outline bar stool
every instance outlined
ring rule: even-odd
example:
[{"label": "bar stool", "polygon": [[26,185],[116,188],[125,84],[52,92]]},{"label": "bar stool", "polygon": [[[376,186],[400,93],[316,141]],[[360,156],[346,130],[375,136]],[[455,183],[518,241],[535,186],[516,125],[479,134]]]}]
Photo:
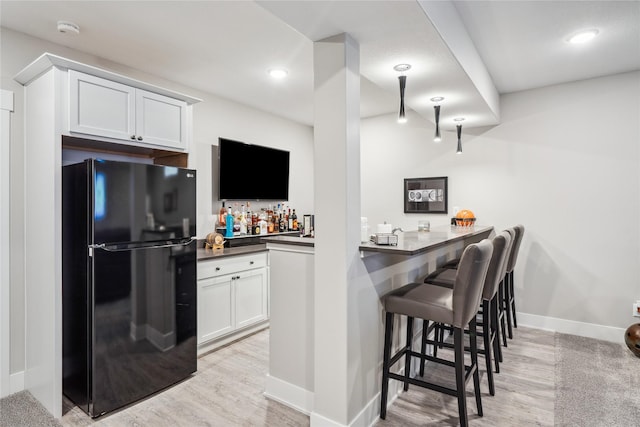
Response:
[{"label": "bar stool", "polygon": [[[474,381],[474,389],[478,415],[482,416],[482,409],[477,359],[476,324],[476,313],[482,294],[483,286],[494,246],[486,239],[478,243],[469,245],[464,250],[459,264],[453,289],[428,285],[423,283],[410,283],[383,296],[383,303],[386,311],[380,418],[386,419],[388,384],[390,378],[404,382],[404,391],[412,384],[457,397],[460,422],[461,426],[467,426],[468,422],[466,405],[466,384],[472,376]],[[413,327],[414,318],[452,325],[454,329],[454,362],[412,351]],[[410,377],[411,356],[452,367],[455,369],[456,385],[455,389]],[[402,347],[395,355],[391,356],[393,322],[395,314],[407,316],[407,325],[406,346]],[[471,365],[465,366],[464,359],[464,330],[468,325],[470,332]],[[389,370],[403,355],[405,359],[404,375],[393,373]]]},{"label": "bar stool", "polygon": [[[499,373],[499,359],[501,362],[501,350],[498,340],[499,335],[498,310],[498,288],[504,277],[512,240],[509,232],[505,230],[492,239],[493,251],[484,283],[482,298],[482,306],[477,308],[477,316],[482,315],[482,321],[478,324],[482,326],[480,334],[483,338],[483,348],[477,351],[485,357],[488,384],[491,395],[495,395],[495,390],[492,366],[492,350],[496,373]],[[428,276],[424,281],[427,284],[450,288],[455,287],[455,277],[456,269],[446,268],[440,268]],[[443,333],[444,329],[443,325],[436,325],[434,336],[439,342],[439,346],[444,340]],[[426,352],[426,342],[425,335],[423,332],[422,352]],[[420,369],[421,375],[424,370],[424,360],[422,360]],[[437,346],[434,346],[434,355],[437,355]]]},{"label": "bar stool", "polygon": [[506,315],[506,321],[508,329],[508,335],[511,340],[513,337],[513,327],[517,328],[516,309],[515,305],[514,282],[514,270],[517,260],[520,247],[524,233],[524,226],[519,224],[511,228],[515,236],[513,241],[509,258],[507,264],[506,272],[504,278],[504,297],[501,304],[503,304]]}]

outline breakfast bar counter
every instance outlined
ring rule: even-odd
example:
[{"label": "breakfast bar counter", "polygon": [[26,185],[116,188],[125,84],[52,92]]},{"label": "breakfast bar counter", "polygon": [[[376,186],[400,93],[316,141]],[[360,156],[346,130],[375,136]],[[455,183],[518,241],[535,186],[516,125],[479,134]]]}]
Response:
[{"label": "breakfast bar counter", "polygon": [[426,252],[461,241],[470,240],[477,241],[477,236],[482,236],[486,237],[493,229],[493,227],[484,226],[464,227],[442,226],[444,227],[435,227],[430,231],[425,232],[411,231],[398,233],[398,245],[378,245],[372,242],[362,243],[359,248],[364,255],[371,252],[411,256]]},{"label": "breakfast bar counter", "polygon": [[[349,297],[350,324],[344,327],[357,329],[351,344],[353,355],[349,356],[350,363],[358,364],[358,391],[363,397],[362,401],[353,403],[365,408],[361,413],[363,425],[370,425],[377,415],[382,359],[382,345],[384,337],[382,297],[390,291],[411,282],[421,281],[431,272],[444,263],[460,256],[465,247],[490,236],[493,232],[493,226],[477,226],[462,228],[448,226],[434,227],[428,232],[407,231],[398,233],[398,245],[388,247],[365,242],[359,245],[359,259],[354,260],[353,272],[345,292],[354,297]],[[314,348],[314,337],[324,325],[315,319],[330,307],[324,307],[314,297],[326,283],[315,283],[315,254],[318,249],[318,240],[297,237],[265,238],[270,258],[270,334],[269,373],[267,377],[265,395],[309,415],[314,411],[314,384],[318,374],[315,370],[315,361],[331,352],[331,348]],[[404,333],[405,325],[401,324],[394,336],[395,343]],[[392,381],[390,392],[392,396],[396,389]],[[421,324],[416,324],[416,335],[420,332]]]}]

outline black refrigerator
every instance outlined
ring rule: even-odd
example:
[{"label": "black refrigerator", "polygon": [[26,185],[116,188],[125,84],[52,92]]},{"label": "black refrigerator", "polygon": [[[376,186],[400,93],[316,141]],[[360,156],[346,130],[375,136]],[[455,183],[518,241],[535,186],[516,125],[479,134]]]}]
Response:
[{"label": "black refrigerator", "polygon": [[63,394],[91,417],[96,417],[132,403],[185,379],[196,371],[196,260],[195,219],[196,175],[195,170],[138,163],[91,159],[63,167],[62,235],[63,343]]}]

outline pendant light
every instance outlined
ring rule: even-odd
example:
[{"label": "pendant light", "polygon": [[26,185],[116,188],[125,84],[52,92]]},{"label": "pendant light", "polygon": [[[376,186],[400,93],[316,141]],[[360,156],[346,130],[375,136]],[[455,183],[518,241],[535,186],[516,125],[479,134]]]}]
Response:
[{"label": "pendant light", "polygon": [[455,118],[454,121],[459,122],[456,124],[457,136],[457,149],[456,153],[461,155],[462,151],[461,139],[462,129],[462,125],[460,122],[464,121],[464,118]]},{"label": "pendant light", "polygon": [[[404,97],[406,82],[406,75],[402,74],[398,76],[400,88],[400,106],[398,118],[398,123],[406,123],[405,111],[404,104]],[[403,73],[411,68],[411,65],[407,64],[399,64],[394,66],[394,70],[399,71],[397,72]]]},{"label": "pendant light", "polygon": [[[441,137],[439,124],[440,116],[440,106],[441,105],[438,104],[434,105],[435,121],[435,129],[434,142],[441,142]],[[437,103],[441,102],[444,98],[445,97],[435,97],[430,99],[432,100],[430,101]]]}]

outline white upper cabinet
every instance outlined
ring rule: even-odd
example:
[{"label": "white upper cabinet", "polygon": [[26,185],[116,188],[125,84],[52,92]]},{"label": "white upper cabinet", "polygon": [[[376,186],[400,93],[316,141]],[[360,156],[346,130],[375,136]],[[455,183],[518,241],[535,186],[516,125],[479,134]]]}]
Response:
[{"label": "white upper cabinet", "polygon": [[70,94],[69,106],[70,110],[70,132],[120,139],[129,139],[136,134],[135,121],[135,105],[136,101],[135,88],[119,83],[71,70],[69,70]]},{"label": "white upper cabinet", "polygon": [[161,147],[182,150],[187,149],[187,103],[180,100],[73,70],[69,70],[70,101],[69,128],[70,132],[129,141],[128,143],[144,145],[150,144]]},{"label": "white upper cabinet", "polygon": [[160,145],[166,147],[172,147],[181,149],[185,149],[187,136],[186,127],[186,116],[187,104],[183,101],[139,89],[136,92],[136,136],[137,140],[150,144]]}]

